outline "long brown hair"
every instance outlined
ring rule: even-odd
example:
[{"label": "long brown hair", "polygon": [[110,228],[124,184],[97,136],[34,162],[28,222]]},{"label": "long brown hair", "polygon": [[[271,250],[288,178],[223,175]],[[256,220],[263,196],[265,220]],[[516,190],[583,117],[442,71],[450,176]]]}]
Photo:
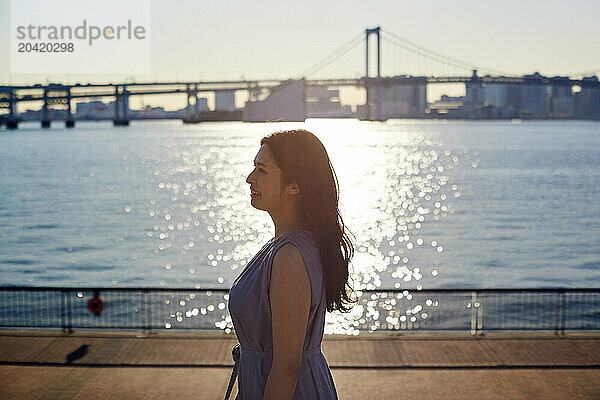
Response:
[{"label": "long brown hair", "polygon": [[349,311],[356,300],[349,297],[353,290],[350,284],[348,267],[354,253],[354,246],[349,237],[350,233],[344,223],[338,207],[339,195],[338,181],[325,147],[315,135],[305,129],[294,129],[275,132],[263,138],[260,143],[268,146],[272,153],[276,163],[282,171],[281,180],[282,190],[294,180],[300,189],[300,212],[307,222],[317,242],[323,267],[323,276],[326,290],[327,312],[337,310],[343,312]]}]

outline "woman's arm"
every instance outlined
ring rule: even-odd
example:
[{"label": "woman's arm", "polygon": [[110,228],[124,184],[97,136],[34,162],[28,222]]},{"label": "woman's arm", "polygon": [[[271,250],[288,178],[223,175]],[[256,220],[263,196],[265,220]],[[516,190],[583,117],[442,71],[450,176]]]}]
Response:
[{"label": "woman's arm", "polygon": [[301,365],[302,353],[306,332],[311,299],[311,291],[310,280],[301,253],[292,243],[286,243],[276,253],[273,260],[269,290],[272,324],[273,346],[273,364],[266,385],[263,400],[270,400],[291,399],[295,390]]}]

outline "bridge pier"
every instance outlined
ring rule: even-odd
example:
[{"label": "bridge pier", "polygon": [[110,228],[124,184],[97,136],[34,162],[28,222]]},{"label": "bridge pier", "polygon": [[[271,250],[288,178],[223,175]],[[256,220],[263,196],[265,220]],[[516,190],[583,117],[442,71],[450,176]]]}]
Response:
[{"label": "bridge pier", "polygon": [[48,103],[48,93],[47,88],[44,88],[44,97],[43,99],[44,103],[42,108],[41,123],[41,127],[44,128],[50,128],[51,122],[49,118]]},{"label": "bridge pier", "polygon": [[[186,123],[197,123],[202,122],[200,115],[200,112],[198,98],[198,85],[194,83],[194,88],[190,90],[190,85],[187,85],[187,104],[186,115],[182,122]],[[190,100],[191,96],[194,98],[194,102],[193,109]]]},{"label": "bridge pier", "polygon": [[183,122],[187,122],[189,120],[190,114],[190,110],[191,104],[190,99],[191,95],[190,88],[190,84],[186,85],[186,94],[187,102],[186,111],[185,115],[183,119]]},{"label": "bridge pier", "polygon": [[197,122],[201,122],[199,105],[198,98],[198,93],[197,84],[195,84],[194,87],[194,96],[195,100],[194,107],[194,121]]},{"label": "bridge pier", "polygon": [[72,113],[71,102],[71,90],[70,87],[67,91],[67,118],[65,122],[65,127],[68,128],[72,128],[76,125],[75,124]]},{"label": "bridge pier", "polygon": [[375,121],[383,121],[387,119],[383,117],[382,106],[382,94],[383,88],[382,83],[377,80],[377,78],[367,78],[366,80],[365,87],[367,96],[366,97],[366,115],[364,116],[364,120]]},{"label": "bridge pier", "polygon": [[129,95],[127,91],[126,86],[123,86],[121,94],[119,91],[119,87],[117,84],[115,87],[115,110],[113,124],[115,126],[129,126],[128,111],[128,103]]},{"label": "bridge pier", "polygon": [[9,102],[9,114],[8,118],[6,122],[7,126],[7,129],[17,129],[18,127],[18,122],[15,109],[16,107],[15,97],[13,92],[11,89],[10,93]]},{"label": "bridge pier", "polygon": [[129,92],[128,92],[126,87],[123,87],[122,105],[123,119],[124,125],[127,126],[129,125],[129,119],[128,115],[129,109]]}]

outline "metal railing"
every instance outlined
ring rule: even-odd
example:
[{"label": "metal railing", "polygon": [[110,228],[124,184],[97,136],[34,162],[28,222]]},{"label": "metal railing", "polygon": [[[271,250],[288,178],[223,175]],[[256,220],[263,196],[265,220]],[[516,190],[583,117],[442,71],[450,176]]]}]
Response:
[{"label": "metal railing", "polygon": [[[387,331],[403,333],[429,331],[450,331],[469,332],[473,335],[497,331],[549,331],[564,335],[568,331],[600,331],[600,289],[581,288],[573,289],[477,289],[363,290],[355,292],[359,300],[349,314],[335,314],[326,328],[334,332],[354,334],[361,332]],[[221,288],[123,288],[19,287],[0,287],[0,328],[59,328],[67,333],[77,329],[93,329],[140,330],[145,334],[158,330],[220,330],[228,333],[233,331],[233,325],[227,309],[228,290]]]}]

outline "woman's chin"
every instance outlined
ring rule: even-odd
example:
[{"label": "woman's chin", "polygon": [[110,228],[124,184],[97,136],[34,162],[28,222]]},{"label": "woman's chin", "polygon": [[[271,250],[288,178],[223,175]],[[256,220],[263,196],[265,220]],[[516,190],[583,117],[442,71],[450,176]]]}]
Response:
[{"label": "woman's chin", "polygon": [[259,210],[265,210],[259,206],[258,203],[260,203],[256,200],[259,199],[254,197],[251,200],[251,205],[255,208]]}]

